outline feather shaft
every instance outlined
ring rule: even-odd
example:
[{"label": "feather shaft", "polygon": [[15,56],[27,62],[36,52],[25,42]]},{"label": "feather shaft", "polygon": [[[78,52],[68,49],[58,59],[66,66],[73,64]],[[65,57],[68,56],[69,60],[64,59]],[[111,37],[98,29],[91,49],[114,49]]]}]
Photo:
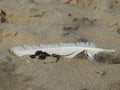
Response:
[{"label": "feather shaft", "polygon": [[86,43],[82,42],[79,42],[75,43],[67,43],[51,44],[46,45],[34,46],[27,46],[23,45],[25,46],[20,46],[11,48],[11,51],[18,56],[28,55],[35,54],[36,51],[40,50],[48,53],[49,54],[55,54],[68,57],[68,58],[72,58],[76,56],[78,54],[84,51],[85,51],[86,55],[88,55],[89,58],[94,59],[94,55],[100,52],[107,52],[107,53],[111,52],[115,52],[115,50],[104,49],[100,48],[96,48],[94,44],[95,43],[91,43],[87,42]]}]

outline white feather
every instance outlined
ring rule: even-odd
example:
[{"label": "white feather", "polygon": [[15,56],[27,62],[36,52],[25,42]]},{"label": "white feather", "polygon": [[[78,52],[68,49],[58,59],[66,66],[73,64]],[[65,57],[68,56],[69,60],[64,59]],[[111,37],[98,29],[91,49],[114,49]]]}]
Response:
[{"label": "white feather", "polygon": [[84,53],[87,57],[88,56],[89,59],[94,60],[94,58],[95,60],[94,55],[100,52],[115,52],[115,50],[110,50],[106,49],[96,48],[93,42],[89,43],[91,42],[79,42],[75,43],[67,43],[51,44],[46,45],[34,46],[25,46],[27,45],[15,47],[11,48],[11,51],[18,56],[29,55],[35,54],[36,51],[40,50],[48,53],[49,54],[55,54],[63,56],[66,56],[68,58],[72,58],[76,56],[78,54],[84,51]]}]

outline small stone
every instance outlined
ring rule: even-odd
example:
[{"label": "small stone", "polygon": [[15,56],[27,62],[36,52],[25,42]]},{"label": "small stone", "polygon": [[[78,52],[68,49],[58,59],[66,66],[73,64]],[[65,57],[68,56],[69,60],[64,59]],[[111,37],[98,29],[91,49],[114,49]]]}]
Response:
[{"label": "small stone", "polygon": [[5,23],[7,23],[6,14],[6,12],[1,9],[0,10],[0,22]]},{"label": "small stone", "polygon": [[117,33],[120,34],[120,28],[118,28]]},{"label": "small stone", "polygon": [[34,59],[36,56],[34,55],[30,55],[30,58]]},{"label": "small stone", "polygon": [[75,18],[74,17],[73,21],[77,21],[79,19]]},{"label": "small stone", "polygon": [[70,14],[69,12],[68,16],[72,16],[71,12]]},{"label": "small stone", "polygon": [[72,29],[72,27],[68,26],[69,27],[64,27],[63,30],[67,31]]},{"label": "small stone", "polygon": [[105,75],[107,73],[104,71],[97,71],[96,73],[100,75]]},{"label": "small stone", "polygon": [[30,60],[25,61],[29,64],[31,63]]}]

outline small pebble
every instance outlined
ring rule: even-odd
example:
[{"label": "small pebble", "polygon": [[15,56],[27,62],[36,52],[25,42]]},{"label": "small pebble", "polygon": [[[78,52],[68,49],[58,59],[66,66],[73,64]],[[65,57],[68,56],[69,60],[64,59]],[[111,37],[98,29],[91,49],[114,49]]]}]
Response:
[{"label": "small pebble", "polygon": [[120,29],[119,30],[118,28],[117,33],[120,34]]},{"label": "small pebble", "polygon": [[67,26],[69,27],[64,27],[63,30],[68,31],[66,30],[71,30],[73,28],[71,27]]},{"label": "small pebble", "polygon": [[79,19],[75,18],[74,17],[73,21],[77,21]]},{"label": "small pebble", "polygon": [[25,61],[29,64],[30,64],[30,60]]},{"label": "small pebble", "polygon": [[36,57],[35,55],[30,55],[30,59],[31,57],[32,59]]},{"label": "small pebble", "polygon": [[73,14],[69,13],[68,16],[71,16]]},{"label": "small pebble", "polygon": [[97,71],[96,73],[100,75],[105,75],[107,73],[104,71]]}]

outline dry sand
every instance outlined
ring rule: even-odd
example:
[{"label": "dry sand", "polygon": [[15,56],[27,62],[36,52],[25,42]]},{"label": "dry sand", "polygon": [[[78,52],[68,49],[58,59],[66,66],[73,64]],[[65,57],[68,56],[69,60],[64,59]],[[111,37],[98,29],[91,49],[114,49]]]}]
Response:
[{"label": "dry sand", "polygon": [[61,58],[57,64],[54,58],[47,58],[45,62],[37,59],[31,59],[28,56],[20,57],[15,56],[9,52],[10,48],[20,45],[34,45],[54,43],[69,42],[74,42],[79,41],[84,39],[85,40],[94,41],[97,47],[100,47],[110,49],[115,49],[116,51],[115,55],[119,56],[120,50],[120,0],[0,0],[0,32],[0,90],[120,90],[120,65],[119,63],[120,59],[117,59],[117,62],[106,62],[102,63],[98,62],[92,62],[86,59],[79,58],[75,58],[71,59]]}]

